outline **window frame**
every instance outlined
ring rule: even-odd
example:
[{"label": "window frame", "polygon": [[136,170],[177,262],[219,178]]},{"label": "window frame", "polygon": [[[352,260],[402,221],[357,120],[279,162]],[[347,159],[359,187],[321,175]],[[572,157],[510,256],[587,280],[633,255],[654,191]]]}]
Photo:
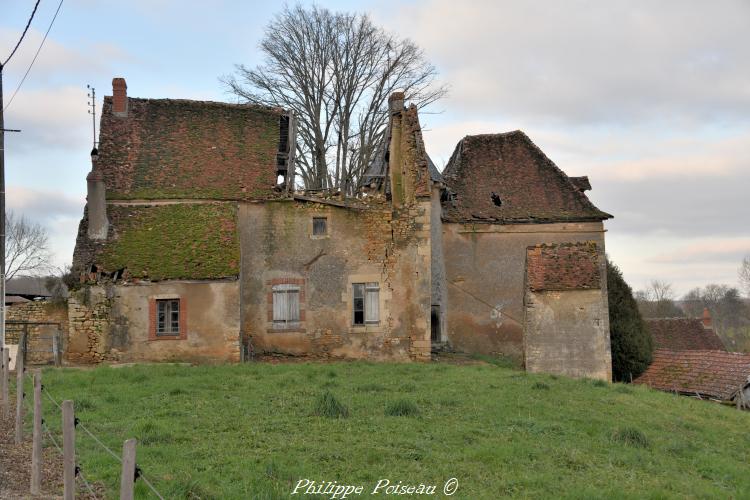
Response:
[{"label": "window frame", "polygon": [[[328,216],[312,216],[312,236],[318,238],[326,237],[329,235],[328,226]],[[318,221],[322,221],[322,226],[323,232],[316,232],[316,222],[320,222]]]},{"label": "window frame", "polygon": [[[380,284],[377,282],[353,282],[351,296],[352,297],[351,308],[352,314],[351,319],[353,327],[371,327],[380,325],[380,316],[381,312],[380,301]],[[377,316],[376,319],[368,319],[368,294],[374,294],[375,298],[374,302]],[[362,321],[357,323],[357,313],[361,312]],[[357,303],[357,299],[361,300],[362,308],[358,310]],[[361,297],[358,297],[357,289],[361,289]]]},{"label": "window frame", "polygon": [[[171,298],[169,299],[156,299],[156,337],[163,337],[179,336],[181,332],[180,329],[180,298]],[[162,313],[162,305],[164,310]],[[165,317],[162,319],[162,314]]]},{"label": "window frame", "polygon": [[[149,341],[164,340],[183,340],[187,339],[188,330],[187,321],[187,301],[185,297],[177,295],[170,294],[168,295],[156,295],[148,297],[149,322],[148,335]],[[166,303],[169,302],[177,302],[179,308],[176,312],[177,324],[177,331],[173,331],[171,324],[168,331],[160,331],[159,311],[161,303]],[[174,317],[168,320],[170,323],[174,322]],[[176,311],[169,311],[171,317]]]},{"label": "window frame", "polygon": [[[272,320],[273,328],[281,330],[294,329],[299,327],[301,319],[301,298],[302,300],[301,286],[297,284],[290,284],[277,284],[272,286]],[[277,318],[277,297],[281,298],[282,295],[287,297],[284,314],[287,318]],[[291,303],[287,298],[292,294],[296,295],[296,300]],[[292,311],[291,307],[293,303],[296,303],[296,311]]]}]

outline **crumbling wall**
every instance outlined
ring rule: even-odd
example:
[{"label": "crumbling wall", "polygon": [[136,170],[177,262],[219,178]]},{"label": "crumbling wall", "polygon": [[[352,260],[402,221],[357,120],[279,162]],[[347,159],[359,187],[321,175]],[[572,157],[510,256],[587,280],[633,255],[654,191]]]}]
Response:
[{"label": "crumbling wall", "polygon": [[[51,336],[59,331],[60,339],[59,348],[61,352],[64,348],[63,344],[67,336],[68,326],[67,308],[65,303],[48,301],[35,301],[6,306],[6,344],[18,345],[22,332],[27,331],[26,343],[28,351],[25,361],[30,364],[40,364],[54,362]],[[31,323],[26,326],[13,323],[15,322]],[[32,323],[56,323],[58,324],[36,325]]]},{"label": "crumbling wall", "polygon": [[98,363],[107,360],[114,359],[107,350],[109,332],[111,308],[112,304],[110,295],[104,286],[87,286],[79,290],[70,293],[68,301],[69,333],[64,356],[67,361],[78,364]]},{"label": "crumbling wall", "polygon": [[594,241],[532,246],[527,249],[525,315],[525,363],[528,371],[560,374],[576,377],[586,377],[611,380],[611,360],[608,315],[608,303],[606,293],[606,264],[603,251]]},{"label": "crumbling wall", "polygon": [[[69,303],[70,333],[66,358],[74,363],[95,363],[106,361],[239,361],[239,285],[236,279],[218,282],[182,281],[144,282],[99,286],[87,286],[73,295]],[[180,326],[183,331],[179,337],[155,337],[150,330],[155,312],[150,306],[150,301],[167,297],[180,299],[180,306],[184,319]]]},{"label": "crumbling wall", "polygon": [[524,355],[524,307],[527,247],[545,243],[557,243],[594,241],[604,251],[604,230],[601,222],[581,223],[517,224],[471,224],[443,223],[443,248],[446,272],[447,308],[447,331],[448,341],[454,349],[465,352],[510,356],[522,362]]},{"label": "crumbling wall", "polygon": [[[239,213],[240,243],[242,251],[242,336],[250,338],[256,351],[328,357],[383,359],[429,359],[430,252],[429,239],[429,202],[417,203],[394,212],[386,201],[371,198],[366,205],[348,208],[320,203],[294,201],[241,205]],[[294,283],[300,287],[300,323],[293,328],[280,328],[272,322],[272,287],[281,283]],[[380,320],[378,325],[354,326],[352,320],[352,284],[379,282]],[[323,237],[312,235],[312,217],[327,217],[328,234]]]}]

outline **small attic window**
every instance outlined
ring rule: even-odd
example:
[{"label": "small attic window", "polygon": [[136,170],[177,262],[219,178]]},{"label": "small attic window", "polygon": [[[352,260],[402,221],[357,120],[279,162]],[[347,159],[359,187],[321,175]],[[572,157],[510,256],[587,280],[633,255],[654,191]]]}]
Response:
[{"label": "small attic window", "polygon": [[492,192],[491,195],[491,199],[494,205],[499,207],[502,205],[502,201],[499,196],[499,195],[494,192]]}]

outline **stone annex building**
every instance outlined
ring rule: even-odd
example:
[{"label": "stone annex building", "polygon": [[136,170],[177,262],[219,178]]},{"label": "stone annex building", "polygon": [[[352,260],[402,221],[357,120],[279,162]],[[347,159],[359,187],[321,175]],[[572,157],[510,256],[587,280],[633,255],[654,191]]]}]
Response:
[{"label": "stone annex building", "polygon": [[511,356],[523,361],[527,370],[611,379],[603,221],[611,217],[594,206],[583,192],[591,188],[586,177],[568,177],[522,132],[468,136],[460,142],[441,176],[425,151],[416,107],[405,107],[403,93],[391,95],[389,131],[355,198],[315,196],[294,190],[294,117],[281,109],[210,102],[127,97],[125,79],[113,79],[113,97],[104,97],[99,147],[93,151],[87,201],[74,252],[74,270],[81,274],[81,287],[69,298],[69,333],[65,355],[70,362],[160,360],[239,361],[250,344],[255,352],[384,360],[430,360],[431,348],[448,346],[457,351]]}]

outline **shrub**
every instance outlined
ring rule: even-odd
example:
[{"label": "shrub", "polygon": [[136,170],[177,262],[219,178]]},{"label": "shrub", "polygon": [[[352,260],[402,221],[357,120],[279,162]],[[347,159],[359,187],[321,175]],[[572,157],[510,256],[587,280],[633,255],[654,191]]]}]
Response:
[{"label": "shrub", "polygon": [[613,440],[629,446],[641,448],[646,448],[649,446],[649,442],[646,436],[638,429],[631,427],[627,427],[625,428],[621,428],[615,431],[613,435]]},{"label": "shrub", "polygon": [[322,416],[330,418],[346,418],[349,414],[349,410],[345,405],[338,401],[334,395],[329,391],[327,391],[321,395],[320,395],[316,403],[314,414],[318,416]]},{"label": "shrub", "polygon": [[640,314],[630,286],[626,283],[618,267],[607,260],[607,277],[609,308],[609,317],[613,376],[614,380],[628,382],[645,371],[652,361],[653,342]]},{"label": "shrub", "polygon": [[402,399],[389,403],[386,408],[385,413],[388,416],[419,416],[419,409],[416,403],[410,400],[405,399]]}]

